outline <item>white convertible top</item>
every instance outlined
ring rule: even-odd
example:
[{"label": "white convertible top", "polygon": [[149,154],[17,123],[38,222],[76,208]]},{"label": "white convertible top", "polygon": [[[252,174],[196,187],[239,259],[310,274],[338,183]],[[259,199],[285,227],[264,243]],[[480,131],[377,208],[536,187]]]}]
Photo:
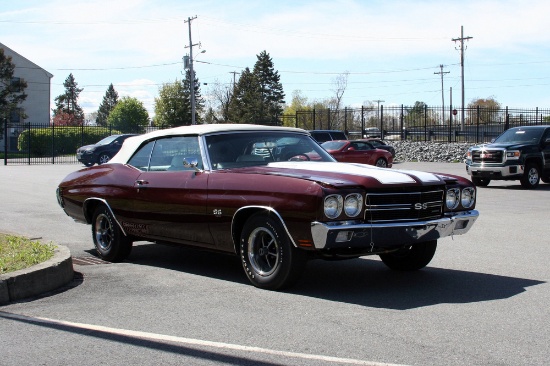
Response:
[{"label": "white convertible top", "polygon": [[146,141],[160,137],[178,135],[204,135],[213,133],[230,132],[279,131],[297,132],[308,133],[305,130],[297,128],[247,124],[202,124],[198,125],[184,126],[154,131],[140,135],[128,138],[125,140],[121,149],[108,163],[127,163],[137,149]]}]

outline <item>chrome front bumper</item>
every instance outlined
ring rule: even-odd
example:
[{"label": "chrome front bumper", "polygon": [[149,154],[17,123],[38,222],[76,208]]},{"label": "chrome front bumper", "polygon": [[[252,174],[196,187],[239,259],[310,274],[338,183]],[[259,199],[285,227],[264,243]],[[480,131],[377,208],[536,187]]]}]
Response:
[{"label": "chrome front bumper", "polygon": [[387,248],[409,245],[455,235],[462,235],[470,230],[479,215],[477,209],[464,212],[456,213],[440,219],[416,222],[362,224],[346,223],[340,224],[313,222],[311,228],[313,240],[316,249],[349,248],[366,248],[370,247]]},{"label": "chrome front bumper", "polygon": [[512,165],[500,166],[481,164],[466,164],[466,169],[467,173],[471,176],[483,178],[490,178],[497,179],[501,177],[503,178],[515,176],[520,176],[524,174],[524,165]]}]

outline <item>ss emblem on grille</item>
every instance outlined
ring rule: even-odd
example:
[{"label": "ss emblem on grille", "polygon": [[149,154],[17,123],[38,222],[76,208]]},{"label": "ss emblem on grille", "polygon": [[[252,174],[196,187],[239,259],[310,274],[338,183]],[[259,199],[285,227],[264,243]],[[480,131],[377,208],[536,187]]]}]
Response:
[{"label": "ss emblem on grille", "polygon": [[417,203],[414,205],[414,209],[417,210],[426,210],[428,207],[427,203]]}]

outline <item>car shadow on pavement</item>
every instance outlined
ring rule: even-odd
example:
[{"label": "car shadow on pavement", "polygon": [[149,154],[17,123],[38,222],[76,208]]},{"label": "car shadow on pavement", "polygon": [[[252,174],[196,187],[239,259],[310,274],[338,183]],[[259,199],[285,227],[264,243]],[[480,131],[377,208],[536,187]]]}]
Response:
[{"label": "car shadow on pavement", "polygon": [[[470,303],[510,298],[525,291],[527,287],[538,285],[546,282],[536,280],[441,268],[427,267],[422,270],[413,272],[401,272],[390,270],[379,260],[366,257],[341,261],[331,261],[315,260],[308,262],[305,272],[298,284],[285,292],[333,301],[350,303],[369,307],[402,310],[448,303]],[[135,246],[130,257],[124,262],[168,269],[241,284],[250,285],[236,256],[191,249],[149,243]]]},{"label": "car shadow on pavement", "polygon": [[451,304],[472,303],[510,298],[525,291],[527,287],[545,283],[544,281],[433,267],[427,267],[419,271],[401,272],[388,269],[381,261],[365,257],[341,262],[311,261],[301,281],[292,291],[301,295],[341,302],[351,303],[369,307],[399,310],[411,309],[447,303]]}]

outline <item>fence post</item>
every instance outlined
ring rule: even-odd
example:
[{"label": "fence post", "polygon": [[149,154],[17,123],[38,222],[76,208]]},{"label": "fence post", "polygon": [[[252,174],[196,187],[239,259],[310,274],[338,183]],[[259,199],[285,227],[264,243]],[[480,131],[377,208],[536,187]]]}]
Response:
[{"label": "fence post", "polygon": [[428,108],[426,104],[424,104],[424,141],[427,141],[427,110]]},{"label": "fence post", "polygon": [[331,128],[331,112],[330,108],[327,108],[327,116],[328,114],[327,121],[327,129],[330,130]]},{"label": "fence post", "polygon": [[4,165],[7,165],[8,146],[8,142],[7,137],[8,139],[7,126],[7,118],[4,118]]},{"label": "fence post", "polygon": [[296,111],[295,114],[295,127],[298,128],[298,111]]},{"label": "fence post", "polygon": [[313,130],[317,129],[316,128],[316,110],[314,107],[313,112]]},{"label": "fence post", "polygon": [[31,163],[31,145],[32,137],[31,128],[31,124],[29,121],[28,126],[28,151],[27,155],[28,161],[28,165],[32,164]]},{"label": "fence post", "polygon": [[505,113],[505,131],[509,129],[509,119],[508,106],[506,106]]},{"label": "fence post", "polygon": [[52,164],[55,164],[55,133],[54,124],[52,121]]},{"label": "fence post", "polygon": [[400,118],[400,130],[401,140],[405,139],[406,141],[406,133],[404,129],[404,107],[402,103],[401,107]]},{"label": "fence post", "polygon": [[449,125],[448,140],[449,144],[451,142],[452,128],[452,124],[453,114],[452,109],[453,111],[452,104],[450,104],[450,112]]},{"label": "fence post", "polygon": [[362,104],[361,109],[361,138],[364,138],[365,128],[364,111],[364,107]]}]

